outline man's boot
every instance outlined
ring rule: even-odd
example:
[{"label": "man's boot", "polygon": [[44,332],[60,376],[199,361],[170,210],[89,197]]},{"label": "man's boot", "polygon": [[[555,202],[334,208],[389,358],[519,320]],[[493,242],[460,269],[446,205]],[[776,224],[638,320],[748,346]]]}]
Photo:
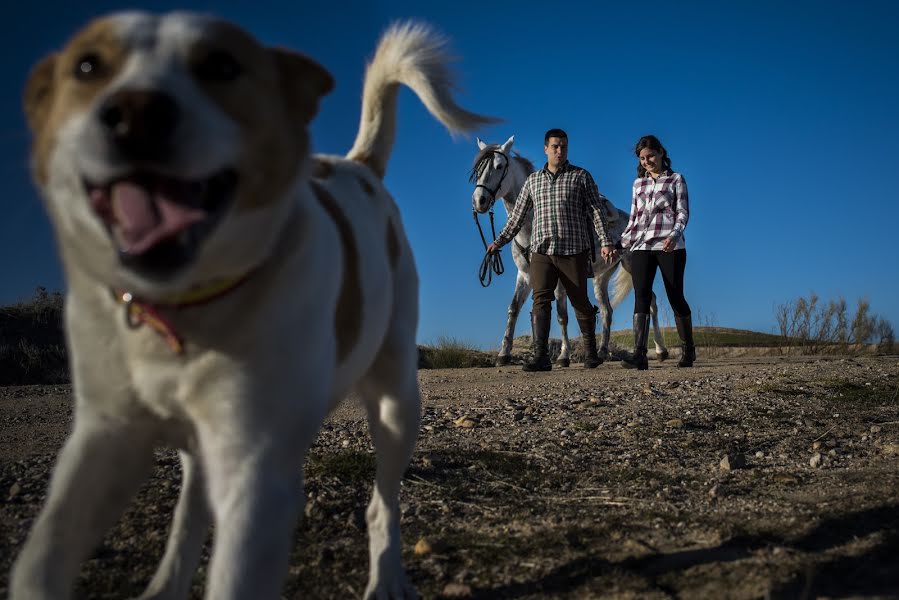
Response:
[{"label": "man's boot", "polygon": [[650,314],[641,313],[635,313],[633,317],[633,325],[635,345],[633,357],[622,361],[622,367],[630,369],[648,370],[647,348],[647,344]]},{"label": "man's boot", "polygon": [[682,343],[682,355],[677,365],[678,367],[683,368],[692,367],[696,359],[695,348],[693,337],[692,322],[691,315],[684,317],[675,316],[675,321],[677,330]]},{"label": "man's boot", "polygon": [[599,358],[597,348],[595,331],[596,327],[596,315],[585,319],[578,319],[581,332],[584,349],[584,368],[592,369],[602,364],[603,360]]},{"label": "man's boot", "polygon": [[533,340],[533,359],[523,364],[523,371],[531,372],[538,371],[550,371],[553,367],[549,356],[548,343],[551,313],[548,311],[537,313],[532,311],[531,316]]}]

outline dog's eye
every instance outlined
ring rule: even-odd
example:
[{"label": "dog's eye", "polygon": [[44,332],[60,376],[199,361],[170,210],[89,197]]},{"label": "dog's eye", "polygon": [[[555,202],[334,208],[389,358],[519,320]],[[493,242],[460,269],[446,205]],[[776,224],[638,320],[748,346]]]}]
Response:
[{"label": "dog's eye", "polygon": [[75,62],[74,75],[77,79],[84,80],[88,80],[95,79],[101,76],[103,71],[104,66],[99,56],[93,53],[89,53],[82,56]]},{"label": "dog's eye", "polygon": [[228,82],[236,79],[241,75],[242,71],[241,66],[234,57],[223,51],[217,51],[209,54],[196,64],[194,70],[196,76],[202,80],[218,82]]}]

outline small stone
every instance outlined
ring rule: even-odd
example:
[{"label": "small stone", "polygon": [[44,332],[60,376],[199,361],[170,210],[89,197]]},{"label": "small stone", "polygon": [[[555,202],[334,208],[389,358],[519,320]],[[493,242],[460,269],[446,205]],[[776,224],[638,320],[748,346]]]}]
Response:
[{"label": "small stone", "polygon": [[345,439],[341,441],[341,447],[344,448],[348,448],[350,444],[350,441],[346,439]]},{"label": "small stone", "polygon": [[573,434],[572,433],[571,431],[567,429],[563,429],[560,435],[564,437],[569,437]]},{"label": "small stone", "polygon": [[10,487],[9,492],[9,499],[12,499],[19,495],[21,488],[20,484],[17,482]]},{"label": "small stone", "polygon": [[708,494],[711,498],[715,498],[719,497],[720,493],[720,489],[718,484],[715,484],[709,489]]},{"label": "small stone", "polygon": [[870,431],[873,435],[874,434],[881,432],[882,428],[881,426],[877,425],[873,425],[870,427]]},{"label": "small stone", "polygon": [[465,416],[460,417],[454,421],[455,427],[459,428],[470,429],[476,427],[478,423],[476,419],[467,415],[463,415]]},{"label": "small stone", "polygon": [[825,445],[829,448],[834,448],[838,445],[837,444],[836,440],[832,439],[828,440]]},{"label": "small stone", "polygon": [[419,539],[414,548],[414,554],[418,556],[425,556],[431,554],[433,551],[433,547],[431,543],[425,538]]},{"label": "small stone", "polygon": [[822,443],[819,441],[815,441],[812,445],[812,450],[818,450],[822,447]]},{"label": "small stone", "polygon": [[836,457],[837,455],[837,450],[835,449],[831,449],[828,451],[828,455],[832,457]]},{"label": "small stone", "polygon": [[746,466],[745,455],[741,453],[732,453],[723,457],[719,464],[721,470],[726,471],[730,471],[742,468]]},{"label": "small stone", "polygon": [[895,443],[887,443],[889,444],[884,444],[882,448],[882,452],[886,455],[899,455],[899,444]]},{"label": "small stone", "polygon": [[442,596],[448,598],[467,598],[471,597],[472,593],[471,587],[465,584],[456,582],[450,582],[445,585],[442,591]]},{"label": "small stone", "polygon": [[760,451],[755,452],[755,456],[757,459],[761,459],[765,457],[764,452]]},{"label": "small stone", "polygon": [[822,460],[822,455],[819,453],[815,453],[810,459],[809,463],[812,468],[817,468],[821,466]]},{"label": "small stone", "polygon": [[666,422],[666,427],[676,429],[680,429],[684,427],[684,423],[682,419],[675,418]]}]

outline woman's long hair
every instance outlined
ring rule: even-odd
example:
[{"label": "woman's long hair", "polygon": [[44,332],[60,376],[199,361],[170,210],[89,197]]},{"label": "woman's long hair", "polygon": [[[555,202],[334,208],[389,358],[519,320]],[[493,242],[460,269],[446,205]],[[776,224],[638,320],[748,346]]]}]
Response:
[{"label": "woman's long hair", "polygon": [[635,154],[638,158],[637,171],[638,177],[642,177],[646,176],[646,170],[641,164],[639,160],[640,153],[644,148],[648,148],[662,154],[662,161],[663,169],[671,169],[671,161],[666,150],[662,145],[658,138],[653,135],[647,135],[640,138],[635,148]]}]

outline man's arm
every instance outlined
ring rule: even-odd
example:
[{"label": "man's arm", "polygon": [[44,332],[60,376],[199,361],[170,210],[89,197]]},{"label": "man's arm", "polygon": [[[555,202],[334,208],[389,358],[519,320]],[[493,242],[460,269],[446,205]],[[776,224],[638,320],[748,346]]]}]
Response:
[{"label": "man's arm", "polygon": [[508,220],[500,233],[487,250],[494,252],[513,239],[520,230],[524,223],[524,219],[533,203],[533,199],[530,189],[530,178],[528,178],[522,188],[516,201],[515,206]]}]

